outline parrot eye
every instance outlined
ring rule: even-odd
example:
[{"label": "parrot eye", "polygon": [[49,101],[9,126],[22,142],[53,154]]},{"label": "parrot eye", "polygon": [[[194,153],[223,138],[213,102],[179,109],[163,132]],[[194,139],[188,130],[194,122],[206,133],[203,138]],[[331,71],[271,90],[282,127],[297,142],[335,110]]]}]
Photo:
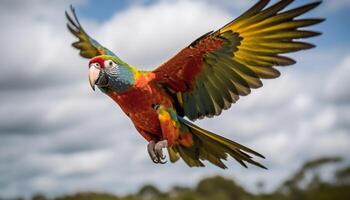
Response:
[{"label": "parrot eye", "polygon": [[106,61],[105,62],[105,66],[109,68],[112,68],[115,64],[112,60],[108,60]]},{"label": "parrot eye", "polygon": [[152,104],[151,107],[156,110],[158,110],[160,106],[160,104]]},{"label": "parrot eye", "polygon": [[96,67],[94,68],[100,69],[101,67],[99,63],[94,63],[90,65],[94,67]]}]

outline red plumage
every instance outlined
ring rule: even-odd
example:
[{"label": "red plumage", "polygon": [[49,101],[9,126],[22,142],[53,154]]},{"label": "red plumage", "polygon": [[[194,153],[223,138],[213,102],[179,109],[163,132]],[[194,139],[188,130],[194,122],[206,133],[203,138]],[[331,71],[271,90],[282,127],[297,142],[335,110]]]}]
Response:
[{"label": "red plumage", "polygon": [[[251,155],[262,157],[262,155],[242,145],[201,128],[184,119],[186,117],[192,120],[219,115],[223,110],[227,109],[241,97],[250,94],[251,90],[263,86],[261,79],[278,77],[280,73],[275,67],[295,64],[295,61],[281,54],[312,48],[314,45],[299,41],[299,39],[320,35],[321,33],[299,29],[322,22],[322,19],[301,19],[300,16],[318,6],[322,2],[314,2],[289,10],[284,9],[294,0],[281,0],[268,7],[270,0],[261,0],[236,19],[214,32],[209,32],[196,40],[173,57],[153,71],[147,72],[142,72],[122,61],[112,52],[88,36],[81,26],[72,7],[73,18],[67,12],[68,30],[80,40],[72,44],[80,51],[80,55],[86,58],[90,58],[89,78],[91,86],[98,85],[100,89],[113,99],[129,117],[143,137],[149,142],[148,149],[152,160],[157,163],[162,163],[163,158],[161,149],[167,147],[171,161],[175,162],[180,157],[190,166],[204,166],[201,160],[206,160],[222,168],[227,168],[222,162],[229,155],[246,167],[246,162],[264,168],[261,164],[253,160]],[[153,106],[161,105],[162,112],[168,115],[168,119],[162,120],[159,110]],[[105,59],[109,60],[109,64],[105,66]],[[101,78],[101,74],[108,77]]]},{"label": "red plumage", "polygon": [[183,92],[187,91],[191,89],[195,80],[199,73],[201,73],[203,66],[203,57],[207,54],[216,50],[223,46],[223,41],[212,37],[206,37],[196,42],[192,44],[194,45],[185,48],[172,58],[170,59],[155,70],[156,79],[159,83],[163,83],[168,85],[174,90]]},{"label": "red plumage", "polygon": [[161,104],[167,106],[172,107],[172,100],[170,96],[154,82],[154,77],[153,73],[139,75],[134,87],[130,88],[127,92],[120,93],[116,92],[108,92],[107,95],[111,97],[121,108],[128,116],[132,121],[137,129],[147,141],[154,140],[159,140],[163,139],[162,133],[159,122],[158,117],[156,110],[152,108],[152,105],[157,104]]}]

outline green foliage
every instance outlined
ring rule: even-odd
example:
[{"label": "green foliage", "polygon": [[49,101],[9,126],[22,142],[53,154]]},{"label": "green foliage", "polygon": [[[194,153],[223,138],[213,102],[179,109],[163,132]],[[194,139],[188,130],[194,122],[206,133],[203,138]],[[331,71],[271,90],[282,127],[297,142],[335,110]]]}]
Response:
[{"label": "green foliage", "polygon": [[47,200],[47,198],[42,194],[35,194],[32,198],[32,200]]},{"label": "green foliage", "polygon": [[222,177],[218,176],[210,178],[204,179],[198,183],[196,190],[197,194],[203,198],[200,199],[235,199],[239,200],[240,199],[244,199],[244,197],[248,196],[248,194],[242,187],[238,185],[232,180],[226,179]]},{"label": "green foliage", "polygon": [[[33,196],[31,200],[350,200],[350,166],[336,170],[334,177],[334,181],[324,181],[318,173],[317,175],[317,169],[326,165],[333,165],[340,162],[341,158],[322,158],[307,162],[292,176],[283,183],[275,192],[255,195],[249,192],[231,179],[218,176],[202,179],[195,188],[190,188],[178,186],[174,187],[167,192],[163,192],[153,185],[146,185],[141,188],[138,193],[120,197],[114,195],[99,193],[95,193],[89,192],[63,196],[52,199],[47,198],[43,195],[39,194]],[[258,182],[256,185],[263,189],[264,182]],[[304,182],[302,187],[300,182]]]},{"label": "green foliage", "polygon": [[350,166],[348,166],[348,167],[337,170],[336,174],[336,178],[339,180],[343,180],[350,179]]},{"label": "green foliage", "polygon": [[303,166],[301,170],[302,171],[310,170],[318,168],[326,164],[329,164],[341,162],[343,160],[339,157],[324,157],[322,158],[313,160],[306,162]]},{"label": "green foliage", "polygon": [[53,200],[119,200],[121,199],[113,195],[108,194],[96,193],[91,192],[87,192],[85,193],[78,193],[73,195],[69,195],[61,197],[56,198]]},{"label": "green foliage", "polygon": [[313,173],[314,177],[313,181],[308,185],[311,186],[315,184],[318,180],[318,174],[315,173],[315,170],[326,165],[333,164],[337,163],[342,161],[342,159],[338,157],[323,157],[323,158],[312,160],[307,162],[290,178],[286,180],[278,190],[278,192],[283,193],[285,193],[296,196],[295,200],[296,199],[300,198],[301,193],[303,193],[299,187],[300,183],[305,179],[305,175],[309,173]]}]

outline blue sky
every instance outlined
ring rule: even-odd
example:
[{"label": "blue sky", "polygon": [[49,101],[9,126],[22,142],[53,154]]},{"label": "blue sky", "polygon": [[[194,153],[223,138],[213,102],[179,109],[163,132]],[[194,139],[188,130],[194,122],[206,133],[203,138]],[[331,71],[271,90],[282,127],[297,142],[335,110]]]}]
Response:
[{"label": "blue sky", "polygon": [[[330,2],[326,0],[324,4],[320,6],[321,9],[313,12],[317,14],[327,13],[327,21],[319,25],[319,30],[325,33],[326,36],[314,40],[318,44],[330,46],[336,46],[339,44],[349,45],[349,38],[348,34],[350,29],[350,22],[345,19],[349,19],[350,13],[346,11],[349,9],[349,5],[343,0],[339,1],[340,6],[335,6],[334,11],[328,11]],[[101,22],[107,21],[109,19],[115,14],[119,12],[122,12],[134,6],[150,6],[160,2],[157,0],[138,0],[130,1],[122,0],[118,1],[108,0],[103,0],[98,2],[91,0],[86,0],[88,1],[76,9],[82,13],[80,14],[84,17]],[[234,5],[234,1],[232,7],[226,7],[222,8],[229,12],[237,13],[237,9]],[[298,0],[293,4],[296,6],[310,2],[306,0]],[[312,15],[313,14],[308,14],[305,16]]]},{"label": "blue sky", "polygon": [[[264,154],[268,159],[261,161],[271,169],[265,172],[251,166],[247,171],[231,160],[227,163],[230,169],[223,171],[211,166],[199,169],[190,169],[182,162],[160,166],[152,164],[145,149],[147,144],[115,104],[100,92],[92,92],[87,80],[87,61],[78,56],[78,52],[69,45],[76,39],[66,31],[64,13],[71,3],[75,6],[79,18],[88,33],[127,62],[143,69],[153,68],[163,62],[199,36],[228,22],[251,6],[256,1],[230,0],[218,0],[100,1],[85,0],[53,1],[38,0],[24,1],[0,1],[0,25],[7,28],[0,30],[0,42],[7,48],[2,48],[0,55],[2,61],[0,79],[0,195],[7,197],[22,195],[29,196],[38,192],[53,195],[89,190],[123,194],[136,191],[142,184],[151,183],[165,189],[177,184],[190,186],[206,176],[219,174],[233,178],[254,192],[256,181],[265,181],[268,190],[272,190],[287,177],[300,167],[304,161],[326,155],[341,155],[349,164],[350,138],[350,38],[348,34],[350,30],[350,0],[324,1],[321,6],[305,16],[326,18],[325,22],[311,29],[323,32],[322,36],[308,40],[318,46],[314,49],[290,55],[299,62],[291,67],[281,69],[282,75],[279,79],[264,81],[264,87],[243,98],[228,111],[216,118],[195,122],[204,127],[244,144]],[[296,1],[291,8],[310,1]]]}]

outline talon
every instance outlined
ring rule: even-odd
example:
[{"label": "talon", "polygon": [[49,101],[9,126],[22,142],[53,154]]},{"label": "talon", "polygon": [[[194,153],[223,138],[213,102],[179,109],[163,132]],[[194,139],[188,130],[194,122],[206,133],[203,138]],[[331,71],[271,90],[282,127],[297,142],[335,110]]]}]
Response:
[{"label": "talon", "polygon": [[152,140],[153,141],[150,141],[147,147],[148,152],[150,157],[152,161],[153,162],[157,164],[163,164],[167,163],[166,158],[166,157],[163,153],[162,149],[167,147],[168,145],[167,140],[160,141],[156,143]]},{"label": "talon", "polygon": [[153,160],[152,158],[153,163],[158,164],[161,162],[156,158]]},{"label": "talon", "polygon": [[163,153],[162,149],[167,147],[168,145],[167,140],[162,140],[164,141],[160,141],[155,144],[154,150],[159,164],[164,164],[168,161],[164,160],[166,159],[166,157]]},{"label": "talon", "polygon": [[159,164],[164,164],[168,161],[164,160],[167,158],[166,157],[164,154],[163,156],[162,149],[158,150],[160,151],[156,151],[156,153],[157,159]]},{"label": "talon", "polygon": [[157,156],[153,158],[151,158],[151,159],[153,163],[158,164],[160,162],[158,157]]},{"label": "talon", "polygon": [[159,164],[164,164],[168,161],[164,160],[167,158],[166,157],[164,154],[163,156],[162,149],[158,150],[160,151],[156,151],[156,153],[157,159]]},{"label": "talon", "polygon": [[155,143],[154,141],[150,141],[147,147],[148,152],[150,157],[153,162],[157,164],[158,162],[159,164],[159,159],[156,154],[155,149]]},{"label": "talon", "polygon": [[160,159],[159,164],[166,164],[168,162],[165,160],[161,160]]}]

